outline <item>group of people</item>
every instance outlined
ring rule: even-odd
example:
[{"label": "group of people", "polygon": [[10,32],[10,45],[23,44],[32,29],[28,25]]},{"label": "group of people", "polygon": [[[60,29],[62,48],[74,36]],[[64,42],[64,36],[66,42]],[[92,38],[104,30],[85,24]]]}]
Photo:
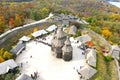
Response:
[{"label": "group of people", "polygon": [[35,40],[37,45],[38,41],[39,42],[49,46],[52,46],[48,43],[44,41],[46,41],[46,37],[44,37],[40,40],[41,39],[36,40],[38,39]]},{"label": "group of people", "polygon": [[33,72],[35,73],[31,74],[31,78],[34,80],[36,80],[39,76],[38,77],[38,72]]},{"label": "group of people", "polygon": [[80,69],[84,66],[80,66],[80,68],[78,69],[75,69],[75,67],[72,69],[76,70],[76,71],[78,74],[80,78],[80,80],[84,80],[84,77],[80,74],[79,70]]},{"label": "group of people", "polygon": [[79,48],[85,52],[82,52],[82,53],[84,56],[86,52],[87,53],[88,46],[84,44],[81,44],[81,46]]}]

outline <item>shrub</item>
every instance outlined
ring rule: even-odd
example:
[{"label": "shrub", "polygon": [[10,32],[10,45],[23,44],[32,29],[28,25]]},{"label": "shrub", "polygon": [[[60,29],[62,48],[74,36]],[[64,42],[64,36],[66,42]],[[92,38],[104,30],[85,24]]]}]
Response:
[{"label": "shrub", "polygon": [[106,61],[110,61],[113,60],[112,56],[110,55],[106,56],[105,59]]},{"label": "shrub", "polygon": [[1,55],[0,58],[0,63],[5,61],[3,57]]}]

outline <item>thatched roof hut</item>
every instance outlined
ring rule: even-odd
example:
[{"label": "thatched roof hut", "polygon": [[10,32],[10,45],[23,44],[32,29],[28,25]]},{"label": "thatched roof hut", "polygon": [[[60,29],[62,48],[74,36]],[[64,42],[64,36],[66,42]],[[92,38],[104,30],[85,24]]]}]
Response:
[{"label": "thatched roof hut", "polygon": [[85,66],[81,69],[80,70],[79,72],[82,76],[83,78],[84,76],[85,80],[89,79],[98,71],[88,65],[87,65]]},{"label": "thatched roof hut", "polygon": [[111,48],[110,53],[113,58],[115,58],[119,59],[120,51],[120,47],[117,45],[113,45]]},{"label": "thatched roof hut", "polygon": [[85,43],[92,40],[92,39],[87,33],[86,35],[80,36],[76,38],[76,40],[81,41],[83,43]]},{"label": "thatched roof hut", "polygon": [[75,35],[77,31],[77,27],[73,25],[73,26],[70,27],[69,34],[74,35]]},{"label": "thatched roof hut", "polygon": [[96,53],[95,49],[90,49],[89,53],[87,53],[87,63],[92,66],[95,67],[96,67]]}]

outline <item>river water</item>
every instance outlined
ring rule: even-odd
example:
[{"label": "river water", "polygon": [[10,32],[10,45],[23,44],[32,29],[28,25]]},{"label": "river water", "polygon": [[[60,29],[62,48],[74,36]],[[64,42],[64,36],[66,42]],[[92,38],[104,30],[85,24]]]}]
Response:
[{"label": "river water", "polygon": [[119,8],[120,8],[120,2],[113,2],[109,1],[109,3]]}]

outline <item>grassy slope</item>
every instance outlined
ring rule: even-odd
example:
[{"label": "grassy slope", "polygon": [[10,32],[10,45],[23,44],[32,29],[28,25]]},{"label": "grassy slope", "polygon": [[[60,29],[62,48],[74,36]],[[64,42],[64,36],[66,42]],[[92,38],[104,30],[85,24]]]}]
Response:
[{"label": "grassy slope", "polygon": [[97,71],[98,71],[96,75],[95,75],[89,80],[118,80],[117,72],[114,60],[110,61],[105,60],[105,57],[103,56],[103,52],[102,52],[100,47],[99,46],[99,45],[96,40],[97,39],[94,39],[94,43],[96,46],[97,52],[98,50],[97,59],[97,68],[96,66]]}]

